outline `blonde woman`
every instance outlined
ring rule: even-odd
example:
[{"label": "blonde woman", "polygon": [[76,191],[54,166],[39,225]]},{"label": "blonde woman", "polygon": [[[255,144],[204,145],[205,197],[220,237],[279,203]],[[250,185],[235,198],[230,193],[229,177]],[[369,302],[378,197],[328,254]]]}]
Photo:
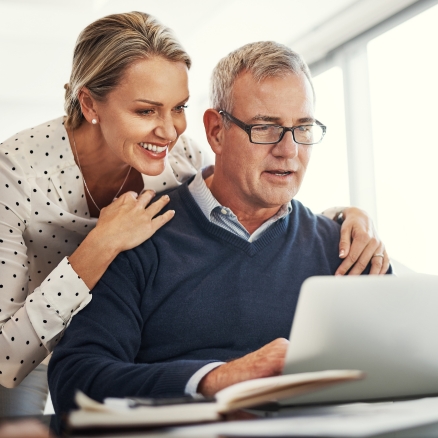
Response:
[{"label": "blonde woman", "polygon": [[[90,302],[92,289],[115,257],[121,252],[139,245],[173,217],[173,212],[159,213],[168,200],[166,196],[149,205],[156,192],[177,186],[196,173],[203,163],[202,150],[182,134],[186,128],[185,109],[189,96],[187,73],[191,63],[190,58],[169,30],[147,14],[135,12],[105,17],[89,25],[79,36],[74,53],[72,73],[66,88],[65,109],[67,115],[17,134],[0,145],[0,304],[0,384],[4,386],[0,393],[0,415],[40,413],[47,393],[46,368],[44,364],[32,372],[49,354],[58,342],[72,317]],[[347,209],[343,238],[349,241],[352,234],[357,237],[343,268],[347,270],[356,260],[365,265],[376,252],[384,254],[383,244],[376,238],[368,217],[357,209]],[[374,273],[386,272],[387,258],[374,257]],[[17,387],[30,372],[21,387]]]}]

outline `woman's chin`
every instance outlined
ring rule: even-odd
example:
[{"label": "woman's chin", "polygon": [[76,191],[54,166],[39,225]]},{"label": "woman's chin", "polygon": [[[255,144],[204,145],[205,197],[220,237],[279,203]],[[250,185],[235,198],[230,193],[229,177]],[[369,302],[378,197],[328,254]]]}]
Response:
[{"label": "woman's chin", "polygon": [[138,152],[140,152],[140,156],[137,155],[136,160],[134,167],[141,173],[150,176],[156,176],[160,174],[164,171],[166,164],[166,159],[168,152],[168,148],[160,152],[152,151],[142,148],[139,145]]},{"label": "woman's chin", "polygon": [[136,169],[141,173],[145,175],[151,176],[155,176],[159,175],[164,171],[165,167],[165,160],[163,159],[161,163],[159,162],[151,163],[147,163],[143,165],[138,167],[136,165]]}]

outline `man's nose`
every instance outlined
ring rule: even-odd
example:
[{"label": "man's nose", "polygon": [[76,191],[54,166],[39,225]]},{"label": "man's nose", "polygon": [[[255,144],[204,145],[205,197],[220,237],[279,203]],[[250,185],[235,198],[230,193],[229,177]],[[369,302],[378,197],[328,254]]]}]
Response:
[{"label": "man's nose", "polygon": [[175,140],[177,138],[177,134],[175,126],[173,120],[172,116],[170,114],[165,116],[158,118],[158,125],[155,130],[156,135],[165,140],[170,142]]},{"label": "man's nose", "polygon": [[273,155],[280,157],[289,158],[293,158],[297,156],[298,152],[299,144],[295,142],[292,131],[286,130],[283,137],[279,143],[277,143],[273,149]]}]

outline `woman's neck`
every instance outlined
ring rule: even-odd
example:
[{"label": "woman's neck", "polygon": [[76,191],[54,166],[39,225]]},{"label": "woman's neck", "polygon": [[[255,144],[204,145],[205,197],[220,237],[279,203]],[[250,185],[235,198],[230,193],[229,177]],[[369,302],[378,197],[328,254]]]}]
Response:
[{"label": "woman's neck", "polygon": [[91,216],[98,217],[99,211],[92,201],[96,203],[100,209],[110,204],[121,187],[118,196],[130,190],[135,191],[138,193],[143,189],[143,181],[140,173],[134,169],[130,169],[130,165],[126,163],[116,156],[106,143],[98,127],[92,126],[85,121],[80,127],[74,130],[67,130],[71,146],[75,160],[82,173],[91,196],[85,191]]}]

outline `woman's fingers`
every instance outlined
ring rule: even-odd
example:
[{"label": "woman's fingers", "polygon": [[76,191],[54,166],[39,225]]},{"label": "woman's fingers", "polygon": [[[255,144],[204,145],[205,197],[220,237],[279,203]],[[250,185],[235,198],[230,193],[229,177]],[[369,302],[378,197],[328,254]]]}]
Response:
[{"label": "woman's fingers", "polygon": [[383,262],[383,257],[380,256],[382,256],[385,249],[382,243],[376,248],[371,257],[371,267],[370,274],[374,275],[378,275],[382,272]]},{"label": "woman's fingers", "polygon": [[164,213],[152,219],[151,224],[152,222],[153,229],[153,233],[154,233],[173,218],[175,214],[175,210],[169,210]]},{"label": "woman's fingers", "polygon": [[169,201],[170,199],[168,195],[164,195],[159,199],[158,200],[147,207],[146,210],[149,215],[151,219],[159,213]]},{"label": "woman's fingers", "polygon": [[382,268],[381,266],[380,274],[386,274],[387,270],[388,271],[390,264],[390,259],[385,249],[383,252],[384,257],[383,258]]},{"label": "woman's fingers", "polygon": [[155,191],[151,190],[147,190],[143,192],[138,196],[137,201],[143,208],[147,208],[146,207],[156,195]]},{"label": "woman's fingers", "polygon": [[108,206],[102,209],[96,227],[102,236],[116,246],[116,251],[118,252],[133,248],[139,245],[152,236],[157,230],[174,217],[175,211],[169,210],[160,215],[161,210],[168,204],[170,199],[168,195],[164,195],[154,202],[150,203],[156,195],[153,190],[147,190],[139,195],[134,192],[126,192]]}]

